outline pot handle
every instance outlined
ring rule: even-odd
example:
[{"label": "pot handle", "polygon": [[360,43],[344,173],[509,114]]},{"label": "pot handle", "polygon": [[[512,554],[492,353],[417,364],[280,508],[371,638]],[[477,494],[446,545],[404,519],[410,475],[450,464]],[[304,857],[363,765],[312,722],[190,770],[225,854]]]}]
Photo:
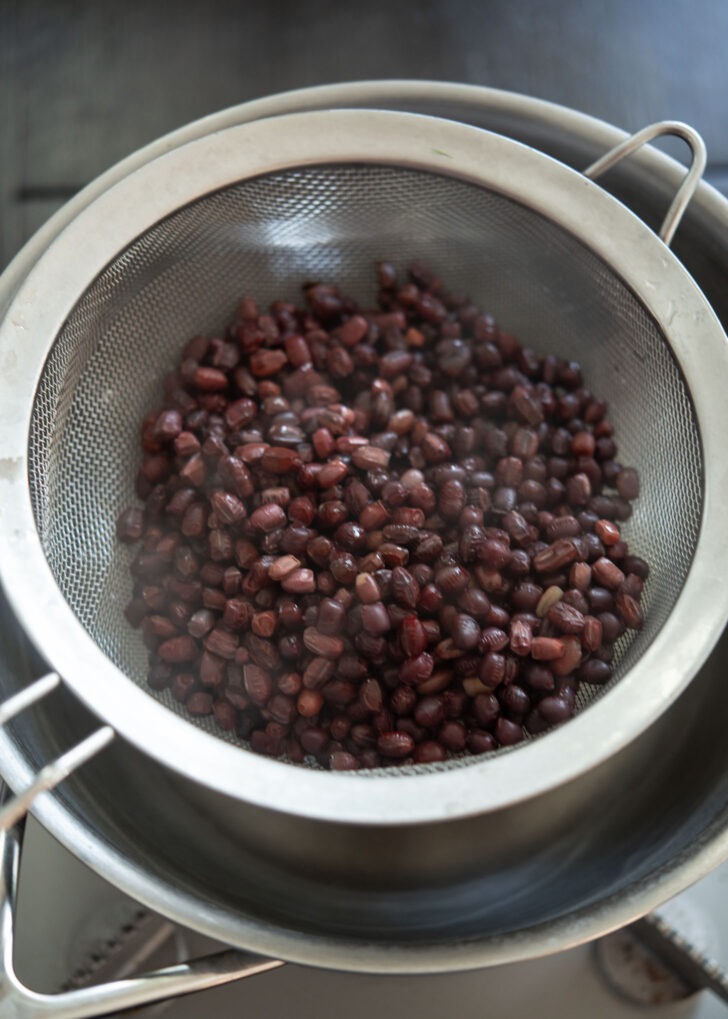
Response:
[{"label": "pot handle", "polygon": [[28,989],[16,975],[13,962],[13,937],[15,905],[22,844],[23,826],[22,822],[0,836],[0,1014],[6,1019],[90,1019],[216,987],[281,966],[282,962],[235,950],[228,950],[188,962],[146,973],[137,977],[57,994],[41,994]]},{"label": "pot handle", "polygon": [[[15,974],[13,958],[15,908],[25,816],[38,796],[50,790],[110,743],[116,736],[111,726],[102,726],[75,746],[42,768],[27,788],[14,797],[0,782],[0,1015],[6,1019],[91,1019],[218,986],[281,966],[284,962],[230,949],[182,964],[164,968],[135,977],[53,995],[39,994],[26,987]],[[57,673],[48,673],[0,705],[0,726],[52,692],[61,683]]]},{"label": "pot handle", "polygon": [[659,237],[669,246],[677,228],[700,182],[707,162],[706,147],[700,134],[688,125],[677,121],[661,121],[646,127],[627,138],[593,163],[583,171],[587,178],[594,180],[645,144],[660,136],[676,136],[682,138],[688,145],[691,151],[691,163],[682,183],[675,195],[659,230]]}]

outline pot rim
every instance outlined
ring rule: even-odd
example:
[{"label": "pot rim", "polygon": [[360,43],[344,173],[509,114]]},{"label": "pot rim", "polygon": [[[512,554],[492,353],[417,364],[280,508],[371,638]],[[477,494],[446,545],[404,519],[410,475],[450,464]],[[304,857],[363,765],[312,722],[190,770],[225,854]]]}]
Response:
[{"label": "pot rim", "polygon": [[[287,962],[361,974],[411,975],[456,972],[526,961],[573,948],[624,927],[676,895],[728,859],[728,827],[722,819],[712,821],[687,853],[683,852],[667,864],[594,903],[536,925],[502,933],[441,943],[379,942],[313,934],[243,916],[218,902],[211,904],[171,882],[150,874],[143,866],[121,854],[112,843],[91,833],[55,795],[41,796],[33,810],[39,821],[82,862],[136,901],[179,924],[228,945]],[[30,782],[34,773],[5,732],[0,731],[3,770],[17,788]]]}]

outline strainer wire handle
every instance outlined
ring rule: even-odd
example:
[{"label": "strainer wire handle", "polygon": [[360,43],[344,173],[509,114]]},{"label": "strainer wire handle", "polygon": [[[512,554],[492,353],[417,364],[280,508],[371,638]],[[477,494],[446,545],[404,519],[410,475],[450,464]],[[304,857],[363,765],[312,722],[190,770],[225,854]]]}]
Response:
[{"label": "strainer wire handle", "polygon": [[700,134],[687,124],[677,121],[662,121],[647,126],[626,139],[597,160],[584,170],[584,175],[590,179],[595,180],[622,160],[644,145],[658,137],[667,136],[675,136],[683,139],[688,145],[692,154],[689,168],[672,201],[658,233],[659,237],[669,246],[690,201],[695,193],[705,170],[707,159],[706,147]]},{"label": "strainer wire handle", "polygon": [[[15,797],[7,798],[0,810],[0,832],[7,831],[27,814],[35,800],[41,793],[51,790],[113,741],[115,734],[111,726],[103,726],[41,769],[29,785]],[[50,672],[4,702],[0,706],[0,727],[23,711],[48,695],[60,684],[60,678],[56,672]]]},{"label": "strainer wire handle", "polygon": [[[219,986],[281,966],[283,962],[235,950],[227,950],[185,963],[171,966],[134,977],[56,994],[38,993],[25,986],[16,974],[13,960],[15,907],[17,894],[24,822],[20,822],[7,832],[0,833],[0,1015],[6,1019],[92,1019]],[[4,793],[0,785],[0,800]]]}]

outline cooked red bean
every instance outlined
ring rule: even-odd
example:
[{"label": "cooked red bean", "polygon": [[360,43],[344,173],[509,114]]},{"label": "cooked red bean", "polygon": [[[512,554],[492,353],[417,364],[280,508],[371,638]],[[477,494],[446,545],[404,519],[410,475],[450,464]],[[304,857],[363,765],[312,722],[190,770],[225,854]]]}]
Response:
[{"label": "cooked red bean", "polygon": [[165,387],[165,403],[145,417],[141,431],[143,461],[136,487],[146,506],[125,511],[116,522],[119,540],[142,543],[132,566],[135,588],[126,613],[151,650],[149,682],[248,741],[255,751],[302,762],[308,754],[330,769],[373,767],[410,757],[419,764],[441,761],[454,752],[486,753],[570,717],[579,683],[606,683],[615,640],[644,621],[639,599],[650,569],[622,540],[618,522],[627,519],[640,486],[637,472],[621,466],[605,402],[584,390],[579,366],[525,348],[472,305],[445,293],[435,275],[422,265],[412,266],[409,282],[399,287],[393,266],[381,264],[382,312],[366,313],[327,283],[306,286],[307,310],[276,301],[267,315],[252,298],[240,301],[236,321],[225,339],[196,337],[185,346],[178,370]]},{"label": "cooked red bean", "polygon": [[503,746],[515,745],[523,740],[524,736],[521,724],[501,717],[499,717],[495,724],[494,733],[495,738],[498,743]]},{"label": "cooked red bean", "polygon": [[204,685],[212,687],[217,687],[221,686],[225,678],[226,668],[227,664],[225,660],[205,650],[202,654],[199,661],[199,672],[200,680]]},{"label": "cooked red bean", "polygon": [[628,573],[624,582],[619,589],[620,592],[626,593],[638,600],[640,599],[644,589],[644,581],[634,573]]},{"label": "cooked red bean", "polygon": [[307,753],[316,756],[322,753],[330,741],[327,731],[318,727],[311,727],[306,729],[301,733],[300,742],[303,749]]},{"label": "cooked red bean", "polygon": [[605,546],[614,546],[620,539],[621,535],[618,527],[612,521],[601,519],[594,524],[594,531]]},{"label": "cooked red bean", "polygon": [[516,684],[510,684],[502,689],[499,695],[502,708],[513,717],[512,720],[516,720],[520,716],[525,716],[531,708],[531,701],[524,688]]},{"label": "cooked red bean", "polygon": [[176,453],[183,458],[189,457],[193,454],[198,452],[200,448],[200,443],[197,437],[192,432],[184,431],[178,434],[174,441],[174,448]]},{"label": "cooked red bean", "polygon": [[631,555],[627,555],[623,562],[623,568],[626,573],[638,576],[641,580],[646,581],[649,576],[649,567],[647,563],[639,557]]},{"label": "cooked red bean", "polygon": [[213,698],[211,694],[202,691],[198,691],[190,694],[185,701],[186,710],[193,716],[203,716],[211,714],[213,709]]},{"label": "cooked red bean", "polygon": [[225,700],[217,700],[212,703],[212,712],[218,727],[225,731],[232,731],[236,729],[238,722],[238,712],[232,704]]},{"label": "cooked red bean", "polygon": [[557,696],[551,696],[543,698],[539,703],[538,711],[545,721],[553,725],[562,723],[572,716],[573,710],[566,700]]},{"label": "cooked red bean", "polygon": [[534,661],[523,670],[523,677],[530,689],[541,692],[554,690],[555,682],[553,671],[546,666],[538,663]]},{"label": "cooked red bean", "polygon": [[583,631],[585,623],[584,614],[574,607],[566,602],[565,597],[550,608],[546,616],[547,620],[555,626],[561,633],[570,634],[578,634]]},{"label": "cooked red bean", "polygon": [[278,581],[283,579],[301,566],[301,561],[291,554],[277,558],[271,565],[268,570],[268,575],[271,580]]},{"label": "cooked red bean", "polygon": [[416,607],[420,593],[420,586],[412,573],[402,566],[395,566],[392,572],[392,595],[396,603],[402,607],[408,609],[413,609]]},{"label": "cooked red bean", "polygon": [[365,445],[354,450],[351,458],[354,465],[360,469],[368,471],[376,469],[386,468],[389,465],[390,455],[386,450],[372,446]]},{"label": "cooked red bean", "polygon": [[262,668],[254,664],[249,664],[244,666],[243,672],[245,689],[253,702],[259,705],[264,705],[269,699],[273,691],[273,685],[270,675]]},{"label": "cooked red bean", "polygon": [[563,654],[551,663],[551,668],[555,676],[563,677],[570,675],[577,667],[581,661],[582,657],[582,646],[580,640],[574,636],[566,635],[561,639],[564,646]]},{"label": "cooked red bean", "polygon": [[399,669],[399,677],[402,682],[406,684],[419,686],[431,676],[434,668],[434,659],[428,652],[423,652],[413,658],[409,658],[402,663]]},{"label": "cooked red bean", "polygon": [[331,598],[323,598],[319,604],[318,609],[317,624],[317,629],[322,633],[330,635],[337,635],[342,631],[346,617],[346,609],[341,602]]},{"label": "cooked red bean", "polygon": [[209,367],[197,367],[194,371],[194,384],[196,388],[204,392],[213,392],[227,390],[229,382],[225,372]]},{"label": "cooked red bean", "polygon": [[206,650],[215,655],[225,659],[233,659],[238,646],[238,637],[234,634],[221,628],[215,628],[205,638],[204,643]]},{"label": "cooked red bean", "polygon": [[426,631],[421,621],[415,616],[408,616],[402,621],[399,631],[399,638],[401,647],[403,652],[407,658],[415,658],[426,650],[428,642]]},{"label": "cooked red bean", "polygon": [[304,630],[303,641],[306,648],[315,656],[330,659],[337,659],[342,655],[345,645],[343,639],[322,633],[317,629],[313,627],[309,627]]},{"label": "cooked red bean", "polygon": [[385,606],[381,601],[362,605],[361,610],[362,627],[369,633],[378,636],[388,632],[391,628],[391,622]]},{"label": "cooked red bean", "polygon": [[441,697],[433,696],[421,698],[417,703],[414,710],[414,719],[417,725],[426,729],[435,729],[439,727],[444,720],[445,715],[443,702]]},{"label": "cooked red bean", "polygon": [[615,601],[616,609],[618,614],[628,628],[637,630],[641,629],[644,621],[642,610],[637,599],[625,591],[621,590],[616,593]]},{"label": "cooked red bean", "polygon": [[195,638],[203,638],[214,626],[217,618],[214,612],[206,609],[201,609],[192,614],[188,622],[187,628],[190,635]]},{"label": "cooked red bean", "polygon": [[296,451],[284,446],[269,446],[263,453],[260,459],[260,465],[264,470],[276,475],[284,475],[289,474],[300,466],[301,461]]},{"label": "cooked red bean", "polygon": [[582,639],[585,650],[592,652],[597,651],[602,644],[603,634],[603,626],[599,619],[588,614],[585,618]]},{"label": "cooked red bean", "polygon": [[377,741],[377,748],[383,756],[398,759],[408,757],[412,752],[414,748],[414,741],[411,736],[403,732],[395,731],[382,732]]},{"label": "cooked red bean", "polygon": [[621,586],[625,580],[625,576],[621,569],[614,563],[605,557],[601,557],[592,564],[592,571],[597,582],[607,588],[612,590]]},{"label": "cooked red bean", "polygon": [[525,621],[519,620],[514,620],[511,625],[509,645],[512,651],[519,656],[525,656],[530,654],[532,641],[532,631]]},{"label": "cooked red bean", "polygon": [[345,771],[358,770],[362,766],[360,760],[352,754],[344,751],[334,751],[329,756],[329,766],[332,771]]},{"label": "cooked red bean", "polygon": [[324,686],[333,676],[336,669],[336,665],[332,660],[321,657],[314,657],[306,665],[303,675],[303,684],[306,689],[318,689]]},{"label": "cooked red bean", "polygon": [[577,562],[572,565],[569,575],[569,583],[574,588],[583,591],[587,591],[591,582],[591,568],[586,562]]},{"label": "cooked red bean", "polygon": [[537,636],[533,638],[531,644],[531,655],[535,661],[548,661],[562,657],[564,647],[563,642],[555,638]]},{"label": "cooked red bean", "polygon": [[619,494],[623,499],[630,500],[634,500],[639,496],[640,488],[639,476],[637,472],[634,468],[624,468],[616,475],[616,487]]},{"label": "cooked red bean", "polygon": [[284,510],[276,504],[267,504],[255,510],[250,517],[250,523],[253,528],[261,531],[268,532],[272,531],[285,525],[286,521],[286,515]]},{"label": "cooked red bean", "polygon": [[500,651],[507,647],[509,639],[509,635],[505,630],[495,626],[490,626],[483,630],[479,644],[479,648],[482,652],[493,651]]},{"label": "cooked red bean", "polygon": [[465,726],[462,722],[455,720],[449,720],[442,725],[437,734],[439,742],[448,750],[453,753],[458,753],[465,749],[467,733]]},{"label": "cooked red bean", "polygon": [[194,661],[199,656],[199,647],[195,640],[189,636],[177,636],[163,642],[158,648],[157,653],[160,659],[171,664],[180,664]]},{"label": "cooked red bean", "polygon": [[481,634],[481,629],[475,619],[468,615],[463,613],[458,613],[455,618],[451,626],[451,633],[453,642],[458,649],[465,650],[471,650],[477,646],[479,642]]},{"label": "cooked red bean", "polygon": [[624,627],[619,618],[612,612],[602,612],[597,617],[603,628],[603,641],[609,644],[613,644],[621,635]]},{"label": "cooked red bean", "polygon": [[434,579],[436,587],[446,598],[461,593],[470,583],[471,579],[469,573],[461,565],[447,565],[436,572]]},{"label": "cooked red bean", "polygon": [[250,357],[250,370],[255,377],[268,377],[277,374],[286,363],[287,359],[285,352],[278,350],[264,350],[253,352]]},{"label": "cooked red bean", "polygon": [[306,594],[313,593],[316,589],[316,583],[313,571],[309,569],[296,569],[286,575],[281,582],[281,586],[284,590],[293,594]]},{"label": "cooked red bean", "polygon": [[247,514],[245,506],[235,495],[225,492],[214,492],[211,497],[211,501],[212,507],[220,521],[225,525],[233,525],[239,523]]},{"label": "cooked red bean", "polygon": [[126,543],[135,543],[143,536],[145,529],[145,524],[143,511],[137,507],[130,507],[122,512],[118,519],[116,529],[117,538]]},{"label": "cooked red bean", "polygon": [[355,579],[355,591],[358,598],[363,604],[372,604],[378,602],[381,597],[381,593],[375,579],[371,573],[359,573]]},{"label": "cooked red bean", "polygon": [[441,743],[433,740],[426,740],[416,745],[412,755],[414,763],[423,764],[428,764],[446,761],[448,755],[446,750]]},{"label": "cooked red bean", "polygon": [[489,688],[494,689],[498,687],[504,680],[506,671],[506,660],[504,656],[496,652],[487,652],[482,660],[479,672],[479,676],[482,682]]},{"label": "cooked red bean", "polygon": [[602,685],[607,682],[611,677],[611,668],[609,664],[596,658],[592,658],[583,664],[580,669],[578,674],[580,681],[590,684]]},{"label": "cooked red bean", "polygon": [[367,538],[366,531],[359,524],[352,521],[341,524],[337,529],[335,533],[335,540],[341,547],[348,551],[360,551],[366,548]]},{"label": "cooked red bean", "polygon": [[571,539],[559,539],[547,547],[537,552],[533,559],[534,569],[540,573],[546,573],[556,571],[573,562],[578,556],[578,548]]},{"label": "cooked red bean", "polygon": [[545,530],[546,539],[550,542],[554,542],[562,538],[576,537],[581,533],[582,529],[578,521],[574,516],[566,515],[567,516],[556,517],[546,525]]}]

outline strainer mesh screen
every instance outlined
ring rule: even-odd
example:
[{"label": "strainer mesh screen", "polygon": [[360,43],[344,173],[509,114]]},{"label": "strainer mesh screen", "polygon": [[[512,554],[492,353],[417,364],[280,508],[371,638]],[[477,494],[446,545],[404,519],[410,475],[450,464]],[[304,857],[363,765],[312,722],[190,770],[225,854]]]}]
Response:
[{"label": "strainer mesh screen", "polygon": [[[669,615],[691,563],[701,518],[702,470],[700,441],[689,393],[660,328],[611,269],[553,222],[493,192],[444,176],[392,167],[347,165],[308,168],[263,176],[210,195],[153,226],[100,273],[76,306],[54,344],[38,385],[30,434],[29,483],[42,545],[58,584],[82,624],[108,656],[136,682],[144,686],[148,657],[138,632],[129,629],[122,612],[130,595],[129,552],[114,540],[115,521],[121,509],[134,501],[134,479],[139,459],[139,422],[158,403],[162,378],[192,334],[221,330],[241,296],[254,295],[262,305],[276,298],[299,300],[301,283],[315,278],[336,283],[346,292],[370,305],[375,294],[373,263],[384,256],[402,268],[415,257],[432,264],[452,290],[465,291],[528,347],[581,361],[587,386],[608,399],[623,463],[639,467],[643,492],[625,532],[634,552],[650,561],[652,572],[643,601],[648,622],[637,639],[623,639],[616,660],[616,682],[645,649]],[[580,709],[601,692],[586,688],[580,695]],[[170,696],[151,693],[177,712],[184,712]],[[193,722],[218,733],[210,720]]]}]

